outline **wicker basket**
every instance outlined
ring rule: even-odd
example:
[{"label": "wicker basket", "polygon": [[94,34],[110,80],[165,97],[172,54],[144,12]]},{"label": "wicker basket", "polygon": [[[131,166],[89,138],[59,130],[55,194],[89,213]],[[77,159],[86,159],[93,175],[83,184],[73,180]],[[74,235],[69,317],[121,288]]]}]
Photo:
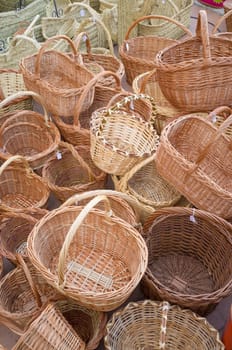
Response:
[{"label": "wicker basket", "polygon": [[90,154],[89,147],[79,146],[80,147],[75,147],[70,144],[62,142],[59,147],[57,153],[49,159],[43,168],[42,173],[43,178],[47,181],[50,190],[55,194],[56,198],[63,202],[71,196],[77,193],[80,193],[85,191],[104,188],[106,181],[106,174],[99,170],[93,163]]},{"label": "wicker basket", "polygon": [[[231,2],[230,0],[226,0],[223,2],[223,6],[225,14],[226,14],[232,10]],[[227,31],[230,32],[232,31],[232,19],[230,14],[226,19],[226,21]]]},{"label": "wicker basket", "polygon": [[[147,264],[147,250],[145,242],[139,232],[130,225],[118,217],[113,215],[106,197],[98,195],[85,206],[71,206],[53,210],[50,215],[46,215],[34,228],[28,239],[28,249],[30,260],[45,279],[59,291],[84,306],[101,311],[110,311],[121,305],[129,296],[139,283],[145,271]],[[93,208],[102,200],[106,201],[107,212]]]},{"label": "wicker basket", "polygon": [[[134,166],[148,156],[155,152],[158,146],[159,138],[151,120],[149,121],[144,120],[141,115],[134,112],[134,101],[139,100],[150,99],[147,95],[133,95],[125,97],[121,102],[116,103],[116,105],[108,109],[104,108],[97,110],[92,114],[90,127],[91,145],[91,155],[94,162],[98,167],[109,174],[118,175],[123,175],[127,172]],[[124,108],[129,102],[130,104],[131,111],[125,111]]]},{"label": "wicker basket", "polygon": [[154,69],[156,65],[154,58],[159,51],[178,42],[175,40],[169,39],[165,37],[161,37],[153,35],[139,36],[129,39],[132,31],[139,23],[146,19],[160,20],[161,19],[166,22],[173,24],[180,28],[191,37],[192,35],[190,31],[180,23],[168,17],[155,15],[148,16],[144,16],[139,18],[131,24],[125,36],[125,38],[122,44],[119,48],[119,54],[125,68],[127,82],[131,85],[136,76],[143,73]]},{"label": "wicker basket", "polygon": [[[159,0],[155,0],[152,4],[151,12],[147,13],[148,14],[163,15],[168,17],[181,23],[186,27],[190,27],[190,14],[194,1],[192,0],[174,0],[176,1],[168,0],[163,2]],[[170,22],[168,23],[162,20],[162,18],[159,22],[152,20],[147,20],[143,22],[138,25],[138,35],[141,36],[154,35],[168,38],[173,39],[180,39],[183,35],[183,30]]]},{"label": "wicker basket", "polygon": [[0,108],[13,104],[15,100],[17,102],[24,97],[30,96],[37,100],[43,108],[44,115],[33,111],[23,110],[25,111],[16,111],[10,114],[10,117],[5,120],[0,129],[0,159],[5,160],[9,159],[12,156],[17,154],[25,157],[32,169],[40,169],[51,155],[56,149],[61,137],[56,125],[49,120],[44,101],[38,94],[30,91],[23,91],[12,95],[1,102],[0,103]]},{"label": "wicker basket", "polygon": [[19,156],[13,156],[3,163],[0,168],[0,195],[1,199],[0,208],[9,211],[19,212],[25,209],[42,207],[46,205],[48,198],[50,193],[47,185],[42,179],[42,178],[33,172],[29,166],[27,161],[23,157]]},{"label": "wicker basket", "polygon": [[[64,35],[60,35],[48,39],[42,46],[37,55],[30,56],[23,59],[20,65],[25,83],[27,89],[35,92],[39,94],[44,98],[47,110],[52,113],[66,117],[73,115],[75,107],[86,84],[93,78],[93,74],[83,66],[79,65],[74,58],[72,59],[63,53],[55,50],[51,50],[45,51],[48,44],[57,40],[63,39],[69,42],[74,54],[77,55],[77,51],[71,39]],[[83,111],[87,109],[92,103],[94,96],[94,88],[89,93],[82,105]]]},{"label": "wicker basket", "polygon": [[149,257],[148,267],[142,281],[143,292],[148,298],[158,300],[165,300],[190,309],[202,315],[205,315],[212,311],[219,301],[232,293],[232,264],[230,263],[231,247],[232,243],[231,238],[232,226],[227,222],[221,218],[208,212],[189,208],[172,207],[160,209],[152,214],[153,221],[148,232],[148,238],[146,242],[148,247]]},{"label": "wicker basket", "polygon": [[190,350],[224,350],[218,331],[210,325],[207,320],[188,310],[184,310],[176,305],[171,305],[166,302],[159,303],[150,300],[146,300],[142,302],[131,302],[122,309],[114,313],[107,325],[105,340],[105,346],[107,350],[121,350],[128,349],[132,350],[139,349],[168,349],[177,350],[181,349]]},{"label": "wicker basket", "polygon": [[219,106],[231,104],[232,88],[232,81],[228,73],[232,60],[232,41],[223,38],[212,36],[209,37],[208,30],[207,14],[204,10],[200,10],[197,23],[196,36],[191,39],[176,44],[169,48],[160,51],[156,57],[157,69],[157,79],[164,96],[169,100],[171,104],[178,108],[183,109],[188,112],[193,112],[199,109],[199,105],[202,111],[209,111]]},{"label": "wicker basket", "polygon": [[3,258],[1,254],[0,257],[0,279],[1,279],[3,275],[4,267]]},{"label": "wicker basket", "polygon": [[[217,118],[215,114],[210,114],[208,120],[195,114],[179,118],[168,124],[163,130],[156,156],[156,161],[158,172],[193,204],[198,208],[205,210],[218,215],[224,218],[228,218],[232,217],[231,199],[232,197],[231,172],[231,163],[232,159],[231,148],[231,127],[226,135],[227,127],[230,127],[232,120],[231,116],[218,127],[216,122]],[[222,110],[228,109],[231,115],[231,109],[224,107]]]},{"label": "wicker basket", "polygon": [[228,23],[232,21],[232,6],[231,9],[227,11],[226,10],[224,15],[219,17],[218,21],[216,22],[214,27],[211,33],[212,35],[216,35],[218,37],[226,38],[231,40],[232,39],[232,35],[231,30],[227,29],[227,31],[219,31],[219,29],[222,24],[225,20],[228,28]]}]

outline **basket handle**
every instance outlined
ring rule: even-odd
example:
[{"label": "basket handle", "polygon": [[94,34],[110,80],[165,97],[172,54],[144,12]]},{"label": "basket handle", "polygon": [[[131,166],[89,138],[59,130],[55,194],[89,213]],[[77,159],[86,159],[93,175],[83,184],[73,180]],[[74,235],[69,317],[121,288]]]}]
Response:
[{"label": "basket handle", "polygon": [[0,177],[4,171],[12,162],[16,162],[16,161],[21,163],[20,168],[22,168],[21,164],[29,173],[31,173],[33,172],[29,165],[27,161],[24,157],[17,155],[16,155],[9,158],[1,165],[0,170]]},{"label": "basket handle", "polygon": [[232,109],[230,107],[226,106],[222,106],[218,107],[211,112],[209,114],[206,119],[210,121],[210,122],[214,122],[217,120],[214,120],[218,114],[225,117],[226,118],[228,118],[232,113]]},{"label": "basket handle", "polygon": [[11,47],[13,47],[21,40],[25,40],[31,43],[36,49],[37,50],[39,50],[41,48],[41,44],[34,39],[30,37],[23,34],[18,34],[17,36],[16,34],[10,42]]},{"label": "basket handle", "polygon": [[211,34],[215,35],[218,30],[220,26],[226,19],[232,15],[232,10],[230,10],[223,15],[224,16],[219,16],[219,18],[215,24],[215,25],[211,33]]},{"label": "basket handle", "polygon": [[78,53],[73,42],[68,36],[64,35],[56,35],[46,40],[41,47],[37,55],[36,54],[35,69],[35,75],[40,76],[40,65],[42,56],[44,52],[51,42],[62,39],[66,40],[70,45],[74,55],[77,56],[78,54]]},{"label": "basket handle", "polygon": [[[110,110],[111,111],[121,109],[119,108],[128,106],[128,103],[133,104],[133,101],[140,100],[144,99],[151,102],[153,101],[153,98],[151,96],[143,94],[135,94],[125,91],[113,96],[111,100],[109,102],[106,108]],[[117,100],[119,96],[126,96],[119,102],[118,102],[111,107],[111,106],[115,100]],[[133,110],[133,106],[129,106],[131,107],[129,108]]]},{"label": "basket handle", "polygon": [[0,103],[0,109],[7,106],[13,101],[17,100],[19,98],[26,96],[31,96],[35,98],[35,100],[37,100],[42,107],[43,108],[43,112],[46,124],[48,124],[48,122],[50,118],[47,111],[44,103],[44,99],[38,94],[32,91],[21,91],[11,95],[6,98],[1,102]]},{"label": "basket handle", "polygon": [[128,40],[131,32],[137,24],[143,21],[143,20],[150,19],[162,19],[169,22],[173,23],[180,27],[188,36],[192,37],[192,32],[180,22],[177,21],[169,17],[164,16],[160,15],[149,15],[147,16],[143,16],[134,21],[129,28],[125,36],[125,39],[123,40]]},{"label": "basket handle", "polygon": [[166,340],[167,322],[167,318],[169,307],[170,307],[168,302],[162,302],[161,306],[162,310],[162,316],[161,321],[160,334],[159,349],[165,350],[166,346]]},{"label": "basket handle", "polygon": [[86,85],[78,101],[74,112],[73,123],[75,126],[79,126],[79,116],[81,112],[82,105],[88,93],[93,86],[96,85],[99,80],[104,77],[111,76],[114,78],[119,89],[120,87],[121,89],[121,81],[118,75],[117,74],[110,71],[103,71],[94,76],[94,78],[89,81]]},{"label": "basket handle", "polygon": [[59,257],[57,270],[58,278],[58,284],[61,288],[64,282],[64,273],[65,263],[70,245],[78,229],[81,225],[90,212],[99,202],[104,201],[105,203],[105,210],[107,213],[107,215],[111,216],[112,214],[110,203],[106,196],[101,196],[101,195],[92,199],[81,211],[71,226],[67,234],[60,252]]},{"label": "basket handle", "polygon": [[156,68],[152,70],[147,74],[146,75],[142,81],[140,89],[139,88],[140,93],[144,93],[145,91],[145,89],[146,85],[151,77],[155,74],[156,74],[156,70],[157,70]]},{"label": "basket handle", "polygon": [[207,14],[205,10],[200,10],[198,16],[197,24],[196,29],[196,37],[197,37],[201,40],[203,48],[203,57],[206,64],[207,64],[212,61],[211,60],[210,43],[209,36],[208,23],[207,18]]}]

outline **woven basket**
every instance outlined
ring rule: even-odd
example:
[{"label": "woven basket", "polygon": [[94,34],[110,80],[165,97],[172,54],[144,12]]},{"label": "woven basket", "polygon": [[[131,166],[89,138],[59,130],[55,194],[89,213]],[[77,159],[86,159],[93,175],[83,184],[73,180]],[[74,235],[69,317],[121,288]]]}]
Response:
[{"label": "woven basket", "polygon": [[[118,175],[123,175],[143,159],[155,152],[158,145],[158,136],[152,122],[144,120],[140,114],[134,112],[134,101],[139,100],[150,99],[145,95],[132,95],[126,97],[111,108],[104,108],[97,110],[92,114],[90,127],[91,145],[91,155],[94,162],[98,167],[109,174]],[[125,111],[124,108],[129,102],[130,104],[131,111]],[[145,118],[149,118],[147,114]]]},{"label": "woven basket", "polygon": [[13,156],[3,163],[0,168],[0,198],[1,196],[0,208],[10,211],[18,212],[23,210],[26,208],[31,208],[42,207],[46,205],[48,198],[50,193],[46,183],[42,179],[42,178],[33,172],[29,166],[27,161],[23,157],[19,156]]},{"label": "woven basket", "polygon": [[[225,14],[227,14],[232,8],[230,0],[226,0],[223,2],[223,6]],[[230,14],[226,19],[226,23],[227,31],[230,32],[232,31],[232,18]]]},{"label": "woven basket", "polygon": [[44,115],[33,111],[23,110],[25,111],[16,111],[10,114],[10,117],[5,120],[0,129],[0,159],[5,160],[9,159],[12,155],[20,155],[25,157],[32,169],[39,169],[44,165],[46,161],[56,149],[60,141],[60,134],[55,124],[50,121],[49,120],[44,101],[38,94],[30,91],[23,91],[12,95],[1,102],[0,103],[0,108],[16,102],[17,103],[21,98],[30,96],[37,100],[43,108]]},{"label": "woven basket", "polygon": [[125,38],[122,44],[119,48],[119,54],[125,68],[127,82],[131,85],[133,81],[136,76],[143,73],[154,69],[156,65],[154,58],[159,51],[178,42],[175,40],[169,39],[165,37],[161,37],[153,35],[143,36],[139,36],[129,39],[132,31],[139,23],[146,19],[160,20],[161,19],[169,24],[173,24],[180,28],[191,37],[192,35],[190,31],[179,22],[172,19],[168,17],[155,15],[151,15],[149,16],[144,16],[139,18],[131,24],[125,36]]},{"label": "woven basket", "polygon": [[[71,206],[53,210],[50,215],[46,215],[34,228],[28,239],[28,250],[30,259],[36,268],[45,278],[51,284],[59,291],[84,306],[101,311],[110,311],[121,305],[129,296],[139,283],[145,271],[147,263],[147,251],[145,242],[139,232],[130,225],[118,217],[113,215],[106,197],[98,195],[85,206]],[[93,207],[102,200],[106,201],[106,212]]]},{"label": "woven basket", "polygon": [[228,29],[228,23],[232,21],[232,6],[231,9],[226,11],[224,15],[219,17],[219,18],[215,24],[215,25],[211,33],[213,35],[217,35],[215,36],[224,38],[232,40],[232,35],[231,30],[227,29],[227,31],[222,32],[218,32],[220,27],[222,24],[222,23],[226,21],[227,27]]},{"label": "woven basket", "polygon": [[56,290],[49,286],[38,272],[30,264],[26,264],[19,255],[20,266],[7,273],[0,281],[0,322],[14,332],[20,335],[25,332],[31,322],[38,314],[43,304],[45,304],[49,298],[58,298],[59,296]]},{"label": "woven basket", "polygon": [[99,12],[101,13],[101,17],[103,22],[109,30],[112,40],[116,45],[118,42],[118,0],[112,0],[108,1],[104,0],[100,0],[100,5]]},{"label": "woven basket", "polygon": [[[218,127],[216,123],[217,118],[215,114],[210,114],[208,119],[195,115],[184,116],[175,120],[167,125],[163,130],[156,156],[157,169],[160,174],[192,203],[198,208],[205,210],[218,215],[224,218],[228,218],[232,217],[231,199],[232,197],[231,174],[231,162],[232,158],[231,149],[231,127],[226,135],[227,128],[231,125],[232,120],[231,116]],[[223,110],[227,109],[224,106]]]},{"label": "woven basket", "polygon": [[[176,1],[168,0],[163,2],[159,0],[155,0],[152,4],[151,12],[147,13],[148,14],[163,15],[168,17],[181,23],[186,27],[190,27],[190,14],[194,1],[192,0],[174,0]],[[183,36],[183,32],[182,28],[175,25],[171,23],[164,22],[162,19],[158,22],[151,19],[151,21],[147,20],[143,22],[138,25],[138,35],[141,36],[154,35],[168,38],[173,39],[179,39]]]},{"label": "woven basket", "polygon": [[44,166],[42,172],[43,177],[47,182],[50,189],[61,202],[63,202],[71,196],[75,194],[89,190],[104,188],[106,181],[106,174],[100,171],[93,163],[90,154],[89,147],[79,146],[80,147],[75,147],[70,144],[62,142],[60,145],[56,154],[50,158]]},{"label": "woven basket", "polygon": [[[42,46],[37,55],[30,56],[23,59],[20,65],[25,83],[27,89],[35,92],[41,95],[44,99],[47,110],[52,113],[66,117],[73,115],[75,107],[86,84],[93,78],[93,74],[83,66],[79,65],[74,58],[72,59],[63,53],[55,50],[51,50],[45,51],[48,44],[54,41],[62,39],[66,40],[70,45],[73,51],[74,55],[77,55],[77,51],[71,39],[64,35],[60,35],[48,39]],[[92,103],[94,96],[94,88],[89,93],[82,105],[83,110],[87,109]]]},{"label": "woven basket", "polygon": [[158,173],[156,169],[155,161],[156,153],[150,157],[137,164],[129,171],[121,177],[113,176],[112,177],[114,185],[116,191],[120,191],[127,194],[136,200],[137,200],[140,206],[140,221],[143,223],[156,209],[173,205],[179,201],[181,196],[178,192],[163,179]]},{"label": "woven basket", "polygon": [[148,238],[146,242],[148,247],[149,257],[148,267],[144,276],[142,284],[144,293],[148,298],[158,300],[165,300],[190,309],[202,315],[205,315],[212,311],[219,301],[232,293],[232,264],[230,263],[231,247],[232,242],[231,238],[232,226],[227,222],[221,218],[208,212],[195,209],[175,207],[171,208],[161,209],[152,214],[153,221],[148,232]]},{"label": "woven basket", "polygon": [[24,213],[6,212],[2,212],[0,216],[1,221],[0,226],[1,231],[0,242],[0,253],[9,260],[15,264],[17,264],[16,254],[20,254],[25,260],[27,256],[27,238],[32,229],[37,221],[44,216],[48,211],[44,209],[35,208],[37,209],[24,210]]},{"label": "woven basket", "polygon": [[0,279],[1,279],[3,275],[4,267],[3,258],[1,254],[0,257]]},{"label": "woven basket", "polygon": [[171,305],[167,302],[155,302],[150,300],[146,300],[142,302],[131,302],[119,311],[114,313],[107,325],[105,340],[105,348],[108,350],[121,350],[128,349],[132,350],[139,349],[168,349],[177,350],[181,349],[190,350],[224,350],[218,331],[209,324],[206,319],[199,316],[189,310],[184,310],[176,305]]},{"label": "woven basket", "polygon": [[208,35],[207,13],[202,9],[199,13],[196,32],[196,36],[191,39],[179,43],[160,51],[156,57],[157,69],[157,79],[164,96],[169,100],[171,104],[178,108],[181,108],[188,112],[193,112],[199,109],[199,105],[202,111],[209,111],[219,106],[231,104],[232,88],[231,78],[228,74],[232,59],[232,42],[226,39]]}]

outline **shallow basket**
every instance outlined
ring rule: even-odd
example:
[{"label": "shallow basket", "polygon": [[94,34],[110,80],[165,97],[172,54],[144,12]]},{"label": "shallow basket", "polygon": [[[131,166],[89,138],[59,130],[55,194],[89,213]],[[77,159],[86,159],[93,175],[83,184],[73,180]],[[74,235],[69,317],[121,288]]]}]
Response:
[{"label": "shallow basket", "polygon": [[108,200],[103,196],[97,196],[85,206],[71,206],[55,209],[49,214],[42,218],[39,223],[35,226],[28,239],[28,252],[30,260],[43,277],[60,292],[76,301],[82,305],[100,311],[110,311],[121,305],[129,296],[139,283],[145,271],[147,263],[147,250],[145,242],[139,232],[129,224],[118,217],[113,215],[111,209],[106,206],[107,212],[93,207],[102,200]]},{"label": "shallow basket", "polygon": [[205,315],[212,311],[218,303],[232,292],[232,263],[230,258],[231,250],[231,238],[232,226],[227,222],[221,218],[208,212],[192,208],[171,207],[169,208],[163,208],[153,213],[150,219],[151,224],[148,230],[146,243],[147,243],[149,256],[148,267],[143,277],[142,286],[143,292],[148,298],[156,300],[165,300],[183,307],[188,308],[201,315]]},{"label": "shallow basket", "polygon": [[224,347],[220,340],[219,332],[209,324],[206,319],[201,317],[187,309],[183,310],[178,305],[171,305],[166,301],[161,303],[148,300],[141,302],[131,302],[123,308],[114,313],[107,325],[105,340],[105,348],[108,350],[121,350],[128,349],[132,350],[139,349],[168,349],[177,350],[181,349],[190,350],[223,350]]}]

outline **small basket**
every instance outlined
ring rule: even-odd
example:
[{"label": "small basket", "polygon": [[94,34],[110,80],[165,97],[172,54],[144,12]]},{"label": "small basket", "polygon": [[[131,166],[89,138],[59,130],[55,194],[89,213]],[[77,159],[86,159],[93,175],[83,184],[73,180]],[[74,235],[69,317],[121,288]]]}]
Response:
[{"label": "small basket", "polygon": [[12,155],[21,155],[27,160],[32,169],[40,169],[57,147],[60,141],[60,134],[55,124],[50,121],[49,120],[48,114],[44,105],[44,100],[36,93],[29,91],[23,91],[12,95],[1,102],[0,103],[0,108],[16,102],[17,103],[20,98],[31,96],[40,103],[43,108],[44,115],[36,112],[27,110],[19,111],[15,110],[15,113],[11,113],[10,117],[7,118],[0,128],[0,159],[5,160],[9,159]]},{"label": "small basket", "polygon": [[[140,114],[134,112],[134,101],[138,100],[151,100],[148,96],[142,94],[140,95],[132,95],[126,97],[111,108],[104,108],[97,110],[92,114],[90,127],[91,145],[91,155],[94,162],[98,167],[107,173],[115,175],[123,175],[139,162],[156,151],[158,145],[159,139],[152,121],[145,121]],[[124,107],[130,102],[131,111],[125,111]],[[152,108],[151,110],[150,117],[152,114]],[[145,117],[149,119],[149,115]]]},{"label": "small basket", "polygon": [[[50,113],[59,115],[65,117],[72,116],[79,98],[86,84],[93,78],[93,74],[83,66],[79,65],[74,58],[72,59],[65,54],[54,50],[49,50],[45,51],[48,45],[52,42],[61,39],[65,39],[70,44],[75,57],[77,52],[71,39],[64,35],[58,35],[47,40],[41,47],[38,54],[24,58],[20,64],[25,84],[28,90],[34,91],[43,97],[47,109]],[[89,93],[82,106],[83,111],[87,109],[92,103],[94,96],[94,87]]]},{"label": "small basket", "polygon": [[80,147],[75,147],[67,143],[61,142],[56,153],[46,163],[43,168],[42,173],[43,178],[47,181],[50,190],[55,194],[56,198],[63,202],[73,195],[84,191],[104,188],[106,181],[106,174],[99,170],[93,163],[90,154],[89,147],[79,146]]},{"label": "small basket", "polygon": [[105,339],[105,348],[108,350],[121,350],[128,349],[132,350],[141,349],[168,349],[177,350],[181,349],[190,350],[222,350],[225,348],[220,340],[219,332],[209,324],[206,319],[201,317],[189,310],[184,310],[176,305],[171,305],[167,302],[155,302],[150,300],[146,300],[142,302],[131,302],[120,310],[114,313],[107,325]]},{"label": "small basket", "polygon": [[[129,296],[139,283],[145,271],[147,264],[147,250],[145,242],[139,232],[129,224],[113,214],[106,197],[98,195],[85,206],[72,206],[55,209],[50,215],[46,215],[34,228],[28,239],[28,251],[31,262],[47,281],[67,297],[72,298],[85,307],[101,311],[110,311],[121,305]],[[105,211],[93,208],[103,199],[107,203]]]},{"label": "small basket", "polygon": [[160,300],[165,300],[178,305],[184,308],[188,308],[201,315],[205,315],[212,311],[219,302],[227,296],[231,295],[232,289],[232,265],[230,261],[232,243],[231,238],[232,226],[227,222],[218,216],[196,209],[176,207],[162,208],[152,214],[152,223],[149,229],[146,242],[148,247],[149,256],[148,267],[143,277],[142,286],[143,292],[149,299]]},{"label": "small basket", "polygon": [[1,200],[0,204],[0,208],[4,209],[7,211],[12,211],[16,212],[23,211],[26,207],[27,209],[31,208],[42,207],[46,205],[50,192],[47,185],[42,178],[33,172],[29,166],[27,161],[23,157],[19,156],[13,156],[3,163],[0,168],[0,196]]}]

